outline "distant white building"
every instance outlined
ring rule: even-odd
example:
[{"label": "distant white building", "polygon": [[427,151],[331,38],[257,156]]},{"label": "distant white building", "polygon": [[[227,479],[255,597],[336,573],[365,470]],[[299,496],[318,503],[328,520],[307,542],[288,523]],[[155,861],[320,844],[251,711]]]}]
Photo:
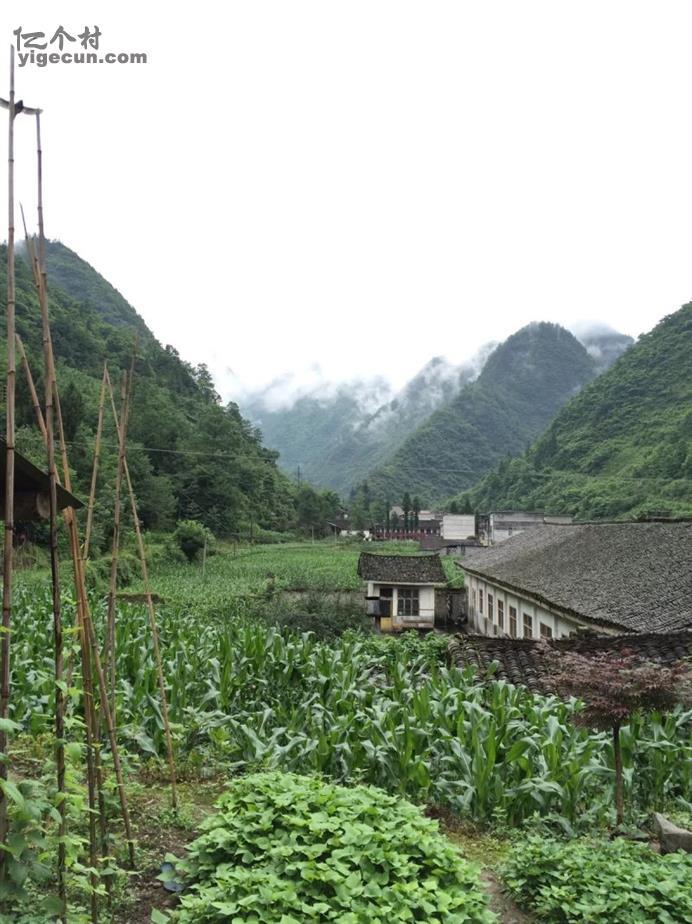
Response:
[{"label": "distant white building", "polygon": [[442,519],[441,535],[444,540],[465,540],[476,536],[476,518],[474,514],[445,514]]},{"label": "distant white building", "polygon": [[502,542],[511,537],[527,530],[545,525],[567,525],[572,523],[572,516],[546,516],[543,512],[515,511],[495,511],[483,516],[479,516],[477,524],[478,537],[482,545],[495,545]]}]

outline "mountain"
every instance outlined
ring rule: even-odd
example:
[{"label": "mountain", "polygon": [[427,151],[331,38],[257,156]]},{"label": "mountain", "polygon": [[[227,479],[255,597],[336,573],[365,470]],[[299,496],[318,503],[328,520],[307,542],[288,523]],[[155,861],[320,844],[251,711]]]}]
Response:
[{"label": "mountain", "polygon": [[[163,530],[182,518],[198,518],[220,535],[230,535],[251,523],[273,529],[285,529],[296,521],[296,489],[276,467],[276,454],[263,447],[259,434],[232,404],[222,406],[206,367],[186,364],[172,346],[161,346],[138,314],[110,284],[76,254],[58,242],[47,242],[47,264],[51,323],[65,425],[76,493],[84,498],[88,494],[100,383],[104,359],[108,360],[111,378],[117,391],[122,371],[130,367],[135,333],[138,338],[138,354],[128,437],[129,463],[144,525]],[[33,279],[27,262],[18,254],[16,261],[16,326],[26,348],[41,393],[42,344],[40,315]],[[107,547],[113,499],[112,494],[117,455],[117,439],[110,413],[106,413],[95,533],[96,549]],[[24,377],[19,367],[17,381],[17,446],[39,464],[44,465],[44,455]],[[0,246],[0,308],[6,310],[6,248]]]},{"label": "mountain", "polygon": [[544,434],[519,458],[503,462],[468,494],[477,510],[509,507],[570,513],[581,518],[615,517],[651,514],[692,516],[692,302],[660,322],[651,332],[643,336],[604,373],[562,408]]},{"label": "mountain", "polygon": [[590,324],[588,325],[577,325],[573,332],[584,346],[589,354],[594,359],[597,375],[606,371],[621,354],[634,343],[633,337],[622,334],[603,324]]},{"label": "mountain", "polygon": [[407,435],[439,407],[455,396],[463,385],[475,378],[492,348],[494,343],[483,348],[476,357],[461,365],[454,364],[442,357],[434,357],[394,396],[384,379],[359,380],[338,385],[322,384],[296,396],[290,376],[280,378],[258,393],[249,396],[242,402],[243,410],[261,431],[267,444],[280,453],[279,465],[293,475],[300,469],[301,475],[313,483],[327,487],[345,494],[404,441]]},{"label": "mountain", "polygon": [[558,409],[597,374],[595,361],[574,335],[558,325],[543,322],[529,325],[511,336],[491,353],[476,380],[464,386],[453,399],[438,409],[410,433],[401,446],[367,477],[370,494],[392,500],[408,492],[419,495],[425,506],[471,486],[505,456],[517,455],[543,430]]},{"label": "mountain", "polygon": [[46,250],[46,265],[49,282],[89,309],[95,310],[103,320],[116,327],[125,327],[137,332],[145,338],[154,339],[143,319],[138,315],[136,311],[115,288],[89,264],[59,241],[49,241]]}]

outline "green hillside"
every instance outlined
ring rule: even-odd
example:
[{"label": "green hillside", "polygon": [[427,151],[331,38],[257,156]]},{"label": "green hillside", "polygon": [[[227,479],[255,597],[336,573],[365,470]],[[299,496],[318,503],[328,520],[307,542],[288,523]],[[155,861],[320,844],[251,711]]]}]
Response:
[{"label": "green hillside", "polygon": [[[183,518],[198,518],[219,535],[229,535],[252,526],[283,530],[297,524],[297,489],[276,466],[276,453],[263,447],[260,434],[241,415],[235,404],[222,405],[205,366],[193,367],[181,359],[173,347],[160,345],[134,310],[111,285],[69,249],[56,242],[48,242],[47,255],[51,321],[65,423],[76,490],[83,498],[88,494],[100,382],[104,359],[108,359],[112,382],[118,387],[122,371],[130,366],[135,332],[138,336],[138,358],[128,438],[130,466],[145,526],[164,530]],[[27,263],[19,256],[16,262],[17,302],[17,330],[26,346],[40,391],[42,359],[40,315],[33,281]],[[96,538],[105,547],[110,524],[117,442],[111,415],[106,416]],[[18,374],[17,412],[18,448],[43,465],[44,456],[22,370]],[[0,248],[0,307],[6,308],[6,247]]]},{"label": "green hillside", "polygon": [[468,495],[477,509],[512,507],[571,513],[582,518],[607,517],[644,514],[692,515],[692,302],[666,318],[619,358],[614,365],[562,408],[546,432],[520,458],[505,461]]},{"label": "green hillside", "polygon": [[582,344],[569,332],[557,325],[543,322],[532,324],[515,333],[493,351],[476,381],[465,386],[454,399],[439,409],[410,434],[402,446],[368,476],[370,494],[381,497],[399,498],[407,491],[419,495],[424,505],[433,503],[461,490],[469,488],[506,456],[519,454],[542,431],[558,409],[595,375],[595,364]]}]

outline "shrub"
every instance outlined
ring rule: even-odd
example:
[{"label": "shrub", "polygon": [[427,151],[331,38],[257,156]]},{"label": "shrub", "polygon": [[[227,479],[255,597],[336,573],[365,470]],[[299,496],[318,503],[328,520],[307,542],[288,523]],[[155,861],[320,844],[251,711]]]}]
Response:
[{"label": "shrub", "polygon": [[692,920],[692,892],[689,887],[692,870],[692,856],[680,852],[660,857],[646,845],[619,839],[611,841],[576,840],[560,841],[532,837],[519,843],[511,850],[502,870],[505,882],[520,904],[535,912],[540,920],[557,924],[580,924],[584,922],[606,921],[610,924],[669,924]]},{"label": "shrub", "polygon": [[203,822],[203,834],[188,847],[188,858],[178,866],[192,886],[182,899],[178,920],[183,924],[241,920],[293,924],[308,922],[338,921],[344,924],[381,924],[404,921],[491,923],[497,918],[488,910],[477,872],[438,831],[436,823],[423,817],[414,805],[365,785],[347,788],[304,776],[271,772],[247,776],[232,783],[217,804],[218,813]]},{"label": "shrub", "polygon": [[195,560],[206,544],[209,549],[213,542],[214,537],[210,531],[202,524],[194,520],[183,520],[178,522],[172,538],[177,545],[184,554],[188,561],[191,562]]},{"label": "shrub", "polygon": [[[108,555],[100,558],[88,561],[86,571],[87,586],[92,590],[105,593],[109,589],[112,556]],[[127,587],[140,575],[140,560],[129,551],[121,550],[118,557],[116,580],[118,590]]]}]

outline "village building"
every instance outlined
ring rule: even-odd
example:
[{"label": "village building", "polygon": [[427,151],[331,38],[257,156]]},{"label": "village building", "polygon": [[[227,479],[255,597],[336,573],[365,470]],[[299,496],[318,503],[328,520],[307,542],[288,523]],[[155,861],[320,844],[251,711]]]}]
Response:
[{"label": "village building", "polygon": [[362,537],[368,539],[371,535],[371,530],[366,528],[358,529],[350,518],[348,514],[344,513],[333,521],[327,524],[332,530],[335,535],[342,537]]},{"label": "village building", "polygon": [[402,519],[397,525],[392,523],[388,526],[382,525],[375,526],[374,537],[378,539],[401,540],[420,540],[426,536],[440,536],[440,520],[436,518],[423,518],[420,514],[417,522],[413,522],[413,515],[410,515],[410,521],[407,527]]},{"label": "village building", "polygon": [[436,608],[440,602],[444,608],[448,604],[444,593],[438,602],[438,595],[447,587],[447,580],[438,555],[383,555],[368,553],[361,553],[358,564],[358,574],[366,584],[366,601],[367,611],[374,619],[377,628],[384,632],[414,629],[431,629],[435,627]]},{"label": "village building", "polygon": [[545,525],[563,525],[572,523],[572,516],[556,516],[546,515],[542,512],[518,511],[509,510],[492,512],[477,517],[475,533],[482,545],[495,545],[519,533]]},{"label": "village building", "polygon": [[464,541],[476,537],[476,516],[473,514],[444,514],[442,519],[441,530],[441,537],[446,540],[460,540]]},{"label": "village building", "polygon": [[665,633],[692,628],[692,521],[645,521],[540,526],[518,534],[495,546],[470,552],[458,565],[464,572],[467,597],[468,631],[484,635],[534,639],[566,638],[586,626],[599,634],[644,633]]},{"label": "village building", "polygon": [[450,555],[458,558],[463,557],[468,549],[474,549],[479,547],[479,543],[475,538],[465,539],[445,539],[440,536],[423,536],[420,540],[419,547],[421,551],[436,552],[440,555]]}]

